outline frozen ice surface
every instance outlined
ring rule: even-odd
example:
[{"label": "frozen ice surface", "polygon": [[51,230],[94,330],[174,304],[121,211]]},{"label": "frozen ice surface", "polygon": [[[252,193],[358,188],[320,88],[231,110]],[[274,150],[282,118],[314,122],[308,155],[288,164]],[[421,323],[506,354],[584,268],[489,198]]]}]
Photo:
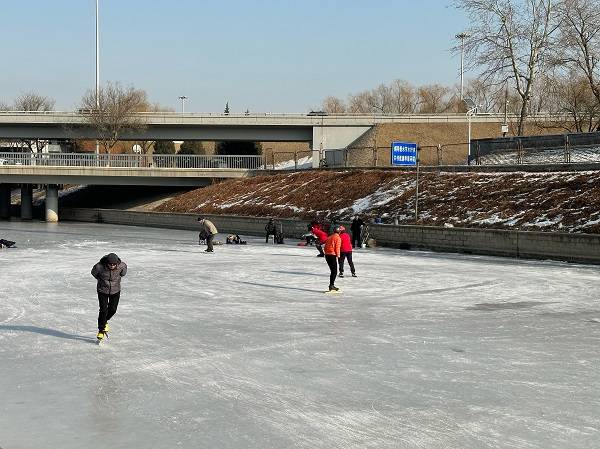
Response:
[{"label": "frozen ice surface", "polygon": [[[598,447],[600,440],[600,307],[598,296],[600,267],[385,249],[356,250],[355,261],[359,277],[339,279],[342,295],[323,295],[328,283],[328,268],[313,248],[265,244],[263,239],[249,239],[248,246],[218,245],[214,254],[203,254],[195,232],[89,224],[0,223],[0,237],[16,241],[19,248],[0,251],[0,445],[3,449],[170,448],[577,448]],[[91,267],[101,256],[114,250],[129,265],[118,313],[112,321],[111,339],[103,346],[95,345],[97,302]]]}]

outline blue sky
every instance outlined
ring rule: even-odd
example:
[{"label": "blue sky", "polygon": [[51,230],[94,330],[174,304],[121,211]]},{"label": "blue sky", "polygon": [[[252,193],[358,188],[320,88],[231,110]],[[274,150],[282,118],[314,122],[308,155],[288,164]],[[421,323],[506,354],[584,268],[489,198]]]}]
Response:
[{"label": "blue sky", "polygon": [[[327,95],[343,97],[397,79],[404,79],[418,85],[432,83],[453,84],[459,81],[459,58],[450,53],[454,35],[466,26],[466,18],[450,6],[450,0],[362,0],[301,0],[208,1],[200,0],[100,0],[101,40],[101,82],[114,81],[146,90],[150,100],[180,110],[179,95],[187,95],[186,112],[222,112],[226,100],[234,112],[302,112],[317,108]],[[30,91],[55,98],[57,110],[72,110],[77,107],[83,94],[95,85],[95,0],[29,0],[20,2],[2,1],[3,38],[0,42],[0,102],[11,103],[18,94]]]}]

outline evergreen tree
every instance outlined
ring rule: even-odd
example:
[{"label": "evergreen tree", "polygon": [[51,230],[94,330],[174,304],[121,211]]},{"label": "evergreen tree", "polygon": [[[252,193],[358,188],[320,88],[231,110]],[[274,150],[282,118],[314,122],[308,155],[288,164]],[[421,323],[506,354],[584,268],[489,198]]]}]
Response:
[{"label": "evergreen tree", "polygon": [[221,141],[216,144],[216,154],[223,155],[258,155],[262,154],[262,146],[259,142],[245,141]]},{"label": "evergreen tree", "polygon": [[175,146],[173,142],[174,141],[163,140],[159,140],[154,143],[154,154],[160,155],[167,154],[175,154]]},{"label": "evergreen tree", "polygon": [[228,102],[226,102],[226,104],[224,112],[227,116],[230,113],[229,106]]},{"label": "evergreen tree", "polygon": [[202,155],[206,154],[201,141],[186,141],[181,144],[180,149],[178,154],[197,155]]}]

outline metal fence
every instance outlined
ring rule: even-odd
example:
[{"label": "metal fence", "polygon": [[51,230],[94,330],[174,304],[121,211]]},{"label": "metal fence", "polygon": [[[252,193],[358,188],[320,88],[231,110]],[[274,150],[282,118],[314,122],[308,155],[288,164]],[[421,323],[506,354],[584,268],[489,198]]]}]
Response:
[{"label": "metal fence", "polygon": [[565,163],[577,163],[600,162],[600,133],[576,133],[571,134],[517,137],[490,139],[481,139],[473,140],[471,146],[471,154],[469,162],[478,165],[499,165]]},{"label": "metal fence", "polygon": [[[391,146],[384,146],[358,147],[349,148],[325,150],[322,158],[322,162],[321,166],[328,167],[392,167],[391,154]],[[443,144],[427,146],[420,146],[419,156],[420,164],[424,166],[433,166],[466,165],[467,161],[467,154],[468,142],[460,142],[462,143]]]},{"label": "metal fence", "polygon": [[259,170],[268,168],[263,157],[254,155],[247,156],[237,155],[158,155],[116,154],[74,153],[23,153],[9,152],[0,154],[0,165],[71,167],[105,167],[128,168],[141,168],[222,169],[244,169]]}]

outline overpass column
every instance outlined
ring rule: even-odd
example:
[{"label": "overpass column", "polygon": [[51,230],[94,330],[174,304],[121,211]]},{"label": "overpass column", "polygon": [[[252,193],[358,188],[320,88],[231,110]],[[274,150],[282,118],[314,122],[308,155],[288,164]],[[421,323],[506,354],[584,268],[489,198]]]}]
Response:
[{"label": "overpass column", "polygon": [[46,189],[46,193],[45,212],[46,222],[58,222],[58,186],[54,184],[48,184]]},{"label": "overpass column", "polygon": [[31,184],[21,184],[21,219],[26,220],[31,220],[33,217],[33,197],[32,193],[33,187]]},{"label": "overpass column", "polygon": [[0,219],[6,220],[10,219],[11,199],[11,184],[0,184]]}]

